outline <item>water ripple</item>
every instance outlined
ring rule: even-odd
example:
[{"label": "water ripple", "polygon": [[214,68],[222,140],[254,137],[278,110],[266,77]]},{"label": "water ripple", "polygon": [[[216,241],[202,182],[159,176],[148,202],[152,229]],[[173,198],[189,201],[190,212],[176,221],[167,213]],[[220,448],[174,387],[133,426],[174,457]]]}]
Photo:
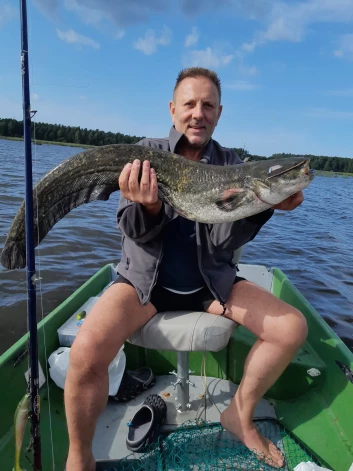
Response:
[{"label": "water ripple", "polygon": [[[263,228],[255,239],[244,248],[242,261],[279,267],[297,287],[320,314],[353,351],[353,252],[351,248],[351,238],[353,195],[353,179],[341,177],[333,178],[317,177],[306,191],[304,203],[293,212],[277,212]],[[108,202],[93,202],[75,209],[55,226],[43,241],[37,251],[37,270],[40,261],[41,291],[45,316],[66,298],[104,264],[119,260],[121,255],[121,237],[116,228],[116,210],[118,202],[118,193],[114,193]],[[24,195],[23,142],[0,140],[0,158],[2,169],[0,176],[0,249]],[[23,270],[9,271],[0,266],[0,353],[26,332],[26,275]],[[43,145],[37,147],[35,152],[34,181],[38,181],[41,176],[70,156],[80,152],[78,148]],[[41,317],[40,294],[38,289],[38,321]]]}]

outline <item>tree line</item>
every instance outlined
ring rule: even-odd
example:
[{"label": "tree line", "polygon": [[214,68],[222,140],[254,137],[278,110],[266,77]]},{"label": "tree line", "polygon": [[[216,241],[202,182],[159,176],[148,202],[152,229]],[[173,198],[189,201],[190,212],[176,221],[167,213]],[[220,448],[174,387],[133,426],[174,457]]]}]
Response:
[{"label": "tree line", "polygon": [[[61,143],[73,143],[81,145],[86,145],[99,146],[113,144],[133,144],[139,141],[142,137],[128,135],[120,133],[105,132],[97,129],[95,130],[85,128],[38,122],[32,124],[32,132],[35,125],[35,135],[36,139]],[[302,157],[311,158],[310,165],[312,169],[336,172],[353,173],[353,158],[348,158],[325,156],[318,156],[307,154]],[[23,138],[23,122],[13,119],[4,119],[0,118],[0,136]],[[242,160],[247,158],[250,160],[260,160],[292,157],[296,154],[286,153],[279,153],[273,154],[269,157],[250,154],[249,151],[243,148],[234,148]]]},{"label": "tree line", "polygon": [[[349,158],[325,156],[318,156],[310,154],[300,155],[299,156],[310,159],[310,167],[316,170],[347,173],[353,173],[353,158]],[[277,159],[294,157],[298,156],[296,154],[288,153],[277,153],[273,154],[269,157],[254,155],[250,154],[246,149],[240,148],[234,148],[242,160],[248,159],[250,161],[258,160]]]},{"label": "tree line", "polygon": [[[35,139],[40,140],[64,143],[73,143],[77,144],[99,146],[113,144],[133,144],[139,141],[143,137],[132,136],[119,133],[105,132],[97,129],[95,130],[85,128],[68,126],[38,122],[32,122],[32,137],[35,129]],[[14,119],[0,119],[0,136],[7,137],[12,137],[23,138],[23,121],[19,121]]]}]

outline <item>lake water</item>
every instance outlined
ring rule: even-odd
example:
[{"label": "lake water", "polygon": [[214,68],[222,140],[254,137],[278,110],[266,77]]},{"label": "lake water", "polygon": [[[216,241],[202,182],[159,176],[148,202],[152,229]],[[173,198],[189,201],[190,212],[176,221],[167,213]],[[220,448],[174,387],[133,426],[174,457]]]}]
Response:
[{"label": "lake water", "polygon": [[[248,244],[243,251],[242,262],[261,264],[280,267],[288,277],[349,347],[353,352],[353,251],[351,242],[353,197],[353,178],[345,177],[328,178],[317,176],[305,192],[305,202],[293,212],[277,212],[263,228],[254,241]],[[56,224],[40,245],[39,256],[37,252],[37,270],[42,278],[41,290],[38,286],[38,320],[46,315],[73,292],[104,264],[118,261],[121,253],[121,238],[116,227],[115,216],[119,193],[115,192],[109,201],[92,203],[80,206]],[[24,159],[23,142],[0,140],[0,250],[20,204],[24,197]],[[27,331],[26,308],[26,270],[7,271],[0,265],[0,355]],[[33,146],[33,176],[34,182],[65,159],[79,152],[79,148],[52,145]]]}]

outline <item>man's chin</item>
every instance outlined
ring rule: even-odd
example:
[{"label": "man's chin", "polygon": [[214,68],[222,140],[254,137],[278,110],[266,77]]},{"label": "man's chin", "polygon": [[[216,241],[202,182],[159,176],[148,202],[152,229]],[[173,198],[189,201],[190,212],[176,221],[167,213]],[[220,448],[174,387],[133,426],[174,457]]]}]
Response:
[{"label": "man's chin", "polygon": [[188,143],[191,147],[196,148],[200,148],[204,147],[207,141],[208,140],[204,137],[194,136],[186,136]]}]

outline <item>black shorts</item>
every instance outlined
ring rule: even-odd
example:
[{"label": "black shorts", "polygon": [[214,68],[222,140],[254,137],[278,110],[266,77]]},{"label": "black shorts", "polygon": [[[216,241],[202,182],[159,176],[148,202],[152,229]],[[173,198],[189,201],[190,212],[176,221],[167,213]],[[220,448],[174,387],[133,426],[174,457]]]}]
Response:
[{"label": "black shorts", "polygon": [[[188,294],[181,294],[175,293],[156,284],[152,291],[150,301],[154,306],[158,312],[187,310],[198,311],[206,311],[215,299],[213,295],[210,291],[207,286],[206,286],[194,293]],[[124,283],[133,286],[131,282],[118,273],[118,279],[113,283]],[[245,279],[241,277],[235,276],[234,284]]]}]

